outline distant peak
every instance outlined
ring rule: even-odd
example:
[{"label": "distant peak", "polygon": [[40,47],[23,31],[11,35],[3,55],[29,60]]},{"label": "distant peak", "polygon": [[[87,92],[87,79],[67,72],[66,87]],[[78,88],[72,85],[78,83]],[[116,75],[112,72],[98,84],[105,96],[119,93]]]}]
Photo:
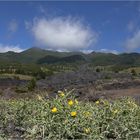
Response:
[{"label": "distant peak", "polygon": [[9,51],[5,53],[12,54],[17,53],[13,51]]},{"label": "distant peak", "polygon": [[33,47],[29,48],[29,50],[44,50],[42,48],[36,47]]},{"label": "distant peak", "polygon": [[93,54],[97,52],[93,51],[90,53]]},{"label": "distant peak", "polygon": [[38,47],[33,47],[29,48],[22,52],[26,52],[35,51],[44,51],[44,50]]}]

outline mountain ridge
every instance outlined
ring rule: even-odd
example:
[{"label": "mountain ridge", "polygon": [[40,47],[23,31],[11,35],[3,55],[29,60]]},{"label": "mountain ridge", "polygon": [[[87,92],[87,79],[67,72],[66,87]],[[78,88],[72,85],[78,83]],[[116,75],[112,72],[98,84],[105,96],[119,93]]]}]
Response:
[{"label": "mountain ridge", "polygon": [[32,63],[39,64],[48,64],[53,63],[51,64],[58,63],[74,63],[78,62],[90,63],[94,65],[125,65],[140,66],[140,53],[132,52],[134,53],[126,53],[116,54],[110,53],[96,52],[94,51],[88,54],[87,54],[80,52],[61,52],[49,50],[46,50],[41,48],[35,47],[33,47],[18,53],[10,51],[5,53],[0,53],[0,62],[3,63],[7,63],[5,62],[12,63],[14,62],[19,63],[23,63],[28,64]]}]

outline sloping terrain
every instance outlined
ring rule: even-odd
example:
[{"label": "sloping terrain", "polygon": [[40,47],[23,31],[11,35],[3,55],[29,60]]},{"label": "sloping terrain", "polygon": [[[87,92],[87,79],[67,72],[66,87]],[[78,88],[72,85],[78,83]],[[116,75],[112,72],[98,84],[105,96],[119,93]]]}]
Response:
[{"label": "sloping terrain", "polygon": [[[8,70],[11,72],[21,72],[22,74],[29,75],[33,72],[32,76],[39,74],[43,74],[41,70],[47,72],[48,68],[52,74],[46,76],[46,79],[42,79],[37,81],[37,85],[35,91],[42,90],[40,91],[47,90],[53,97],[57,91],[62,89],[75,89],[78,97],[80,96],[81,99],[85,99],[96,100],[96,98],[104,97],[106,98],[110,97],[111,98],[119,96],[127,95],[127,90],[132,89],[131,91],[133,92],[135,88],[139,91],[140,85],[140,81],[134,78],[131,72],[122,71],[119,73],[114,71],[123,67],[129,67],[133,69],[133,66],[140,66],[140,53],[131,53],[117,54],[119,55],[109,53],[105,53],[93,52],[89,54],[84,54],[80,52],[57,52],[45,50],[38,48],[33,47],[20,53],[9,52],[0,54],[1,74],[9,65],[9,69],[6,71],[8,74]],[[7,99],[8,98],[13,96],[15,97],[19,95],[13,89],[23,83],[19,80],[12,80],[8,79],[7,81],[0,81],[0,87],[3,98],[6,94]],[[103,68],[107,68],[113,66],[114,70],[113,72],[106,70],[96,70],[96,66],[103,66]],[[77,66],[77,69],[69,69],[73,66],[73,67]],[[140,79],[139,74],[139,70],[137,73],[137,78]],[[138,91],[135,95],[139,97]],[[51,64],[51,68],[49,69],[49,64]],[[10,96],[10,90],[13,93]],[[116,96],[112,93],[116,92]],[[58,71],[53,70],[58,68]],[[53,69],[52,66],[56,66]],[[87,67],[90,65],[92,67]],[[27,92],[26,96],[29,94]],[[63,69],[63,71],[60,70]],[[9,97],[8,96],[9,93]]]},{"label": "sloping terrain", "polygon": [[0,53],[0,63],[14,63],[12,62],[19,63],[25,63],[27,64],[32,63],[43,64],[64,63],[79,62],[90,63],[96,66],[105,66],[109,65],[126,66],[140,66],[140,54],[138,53],[125,53],[116,55],[116,54],[109,53],[93,52],[89,54],[84,54],[80,52],[61,52],[46,50],[34,47],[20,53],[10,52],[4,53]]},{"label": "sloping terrain", "polygon": [[71,63],[82,62],[86,62],[86,59],[81,55],[74,55],[63,57],[58,57],[49,55],[45,57],[38,60],[38,64],[47,64],[62,63]]},{"label": "sloping terrain", "polygon": [[4,53],[0,53],[0,62],[13,62],[28,63],[37,63],[38,60],[42,58],[45,58],[43,57],[50,55],[48,56],[59,57],[64,57],[74,55],[81,54],[83,53],[77,52],[63,52],[51,51],[42,49],[40,48],[35,47],[28,49],[20,53],[10,52],[12,51]]}]

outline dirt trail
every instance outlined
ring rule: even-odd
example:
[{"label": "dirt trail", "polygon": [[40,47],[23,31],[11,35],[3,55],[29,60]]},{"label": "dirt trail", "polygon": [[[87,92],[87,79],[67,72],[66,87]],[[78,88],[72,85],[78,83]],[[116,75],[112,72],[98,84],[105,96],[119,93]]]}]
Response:
[{"label": "dirt trail", "polygon": [[103,94],[105,98],[115,99],[126,96],[129,96],[135,98],[140,104],[140,87],[136,87],[136,88],[123,89],[113,90],[106,90],[102,91],[103,93],[101,94]]}]

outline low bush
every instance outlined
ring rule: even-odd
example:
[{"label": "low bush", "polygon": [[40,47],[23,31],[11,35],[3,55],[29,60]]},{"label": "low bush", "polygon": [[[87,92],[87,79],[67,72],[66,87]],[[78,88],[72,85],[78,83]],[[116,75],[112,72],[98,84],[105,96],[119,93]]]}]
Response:
[{"label": "low bush", "polygon": [[28,89],[26,87],[22,87],[18,86],[15,88],[15,92],[18,93],[24,93],[28,92]]},{"label": "low bush", "polygon": [[131,73],[133,76],[137,76],[137,73],[134,68],[133,70],[132,68]]},{"label": "low bush", "polygon": [[133,100],[129,98],[125,98],[111,102],[104,100],[99,100],[94,103],[90,102],[86,102],[78,101],[72,96],[71,92],[64,91],[66,92],[59,91],[57,97],[50,100],[47,100],[41,96],[37,95],[37,99],[32,100],[26,99],[28,100],[0,100],[0,138],[5,139],[11,138],[16,139],[22,138],[25,139],[132,139],[140,137],[140,108]]},{"label": "low bush", "polygon": [[33,91],[35,89],[36,85],[36,79],[34,78],[30,80],[27,86],[27,87],[29,91]]}]

